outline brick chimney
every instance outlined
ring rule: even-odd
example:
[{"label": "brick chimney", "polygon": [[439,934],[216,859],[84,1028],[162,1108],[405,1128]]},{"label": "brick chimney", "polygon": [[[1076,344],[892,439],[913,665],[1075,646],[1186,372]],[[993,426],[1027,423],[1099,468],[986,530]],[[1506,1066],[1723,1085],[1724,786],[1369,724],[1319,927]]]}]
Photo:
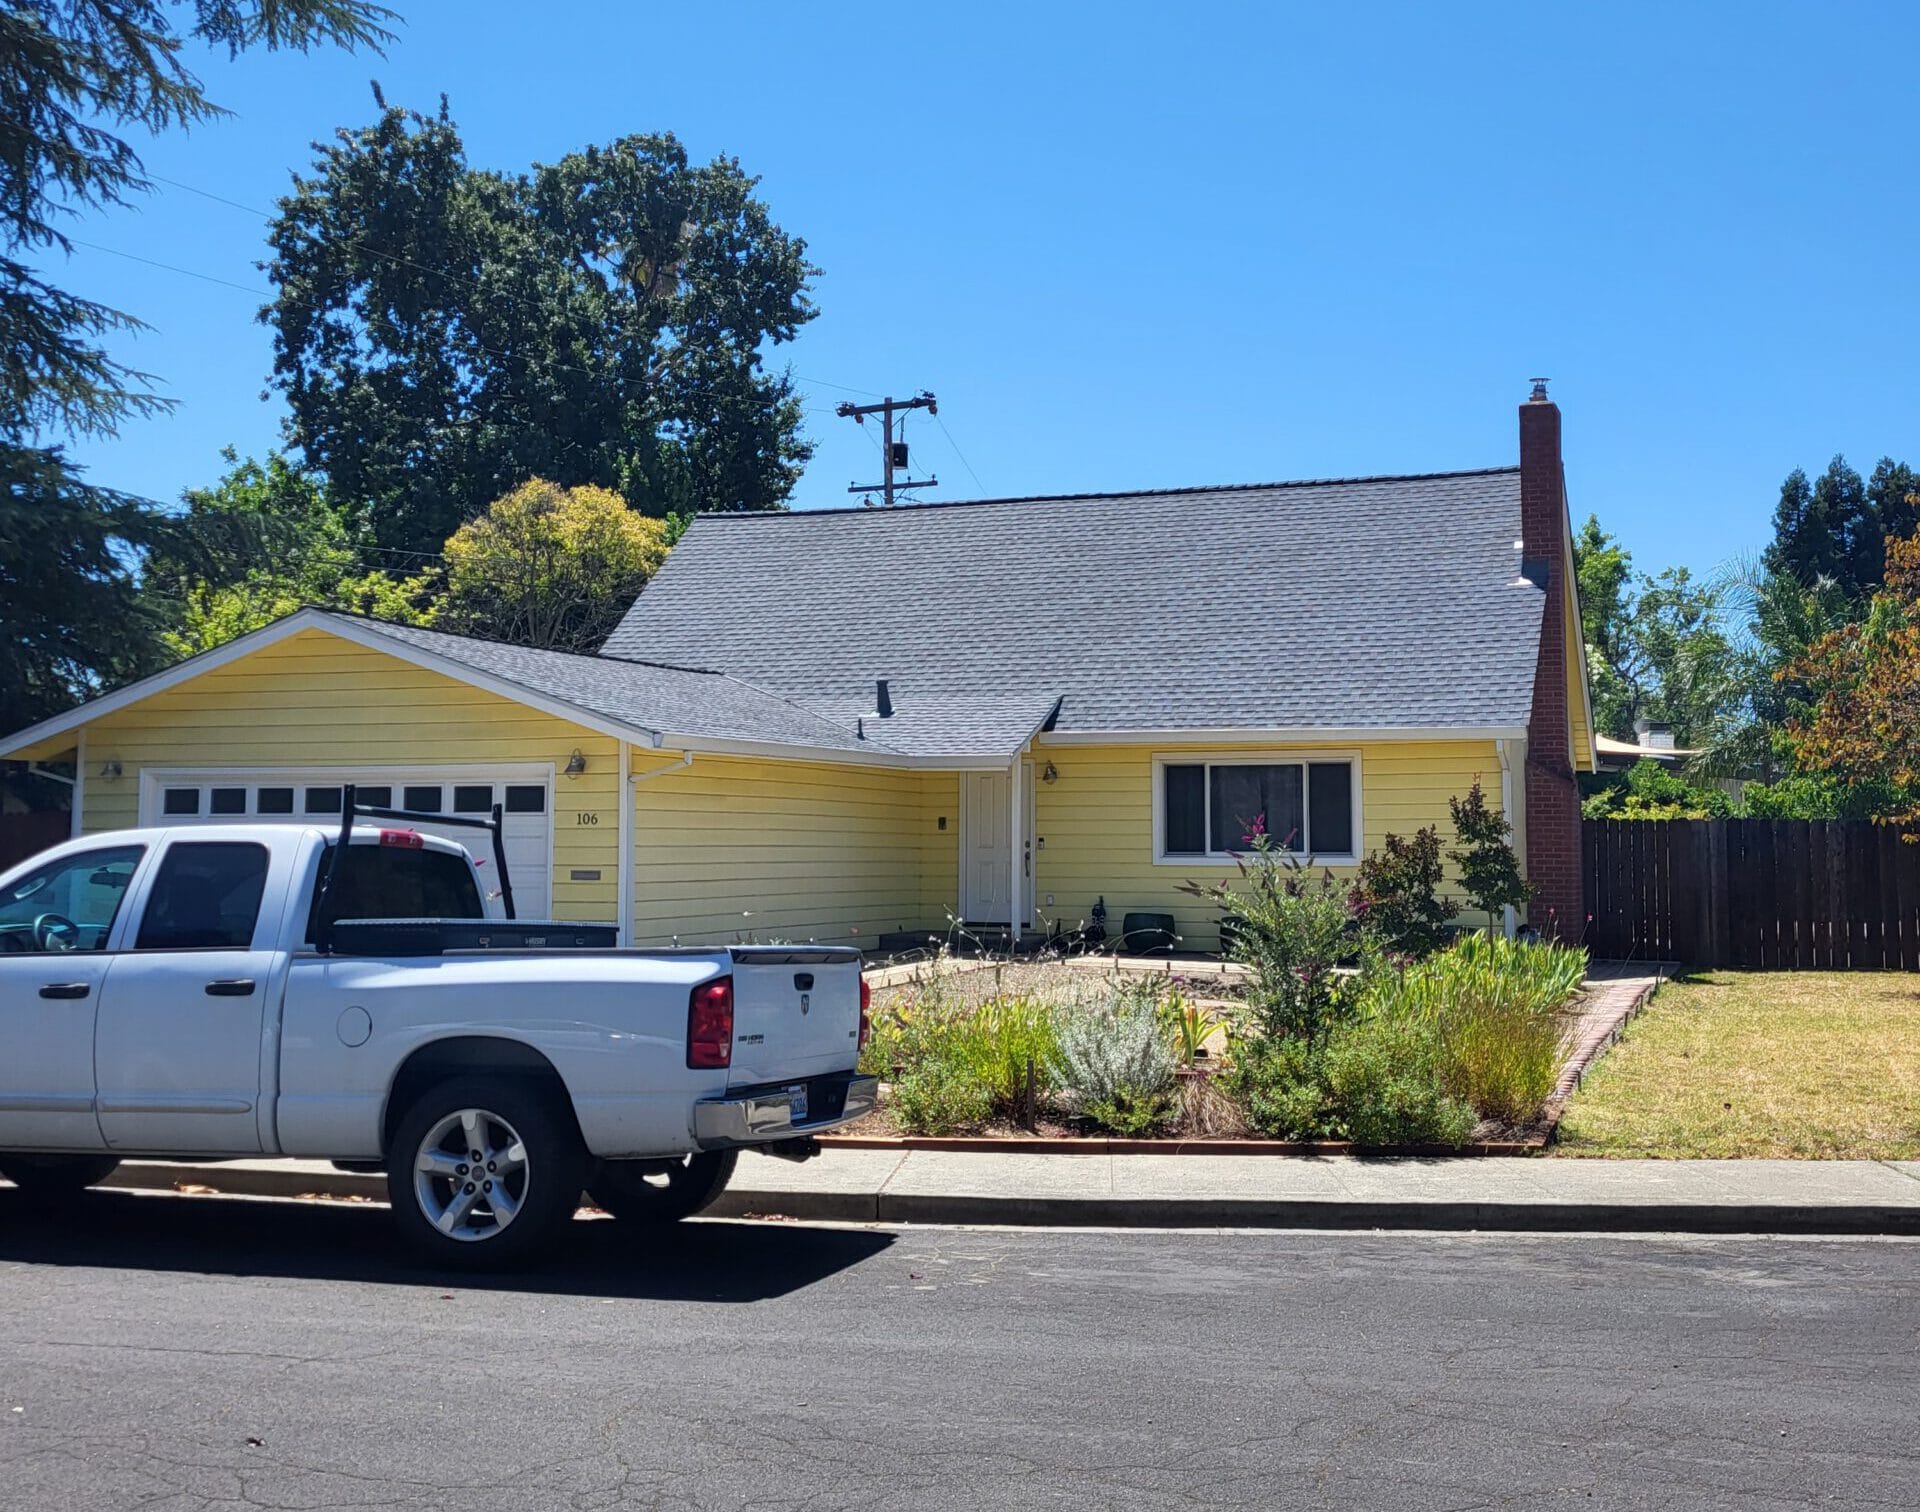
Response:
[{"label": "brick chimney", "polygon": [[1562,459],[1560,410],[1547,396],[1545,380],[1536,380],[1530,399],[1519,408],[1523,572],[1545,590],[1528,732],[1525,780],[1525,870],[1535,889],[1528,919],[1541,934],[1578,942],[1585,928],[1579,794],[1572,764],[1565,611],[1567,510]]}]

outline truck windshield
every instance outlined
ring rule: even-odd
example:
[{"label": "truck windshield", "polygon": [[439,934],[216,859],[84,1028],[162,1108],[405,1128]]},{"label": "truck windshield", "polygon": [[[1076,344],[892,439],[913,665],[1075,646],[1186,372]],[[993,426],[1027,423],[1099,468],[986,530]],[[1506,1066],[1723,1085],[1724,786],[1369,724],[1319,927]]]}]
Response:
[{"label": "truck windshield", "polygon": [[[357,844],[347,847],[347,855],[328,906],[327,925],[339,920],[416,918],[480,919],[486,914],[472,868],[462,855],[428,848],[416,849],[385,845]],[[316,938],[320,924],[320,885],[316,886],[309,938]],[[321,866],[329,866],[340,847],[330,846]],[[324,869],[317,883],[325,883]]]}]

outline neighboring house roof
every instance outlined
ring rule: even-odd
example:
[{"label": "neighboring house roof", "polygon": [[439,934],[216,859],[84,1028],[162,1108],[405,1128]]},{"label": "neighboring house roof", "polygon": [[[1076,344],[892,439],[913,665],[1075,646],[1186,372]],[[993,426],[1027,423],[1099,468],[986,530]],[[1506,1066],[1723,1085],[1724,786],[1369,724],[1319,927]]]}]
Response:
[{"label": "neighboring house roof", "polygon": [[1645,746],[1597,734],[1595,738],[1596,752],[1601,764],[1608,767],[1626,767],[1643,758],[1667,764],[1678,764],[1699,753],[1696,749],[1686,748]]},{"label": "neighboring house roof", "polygon": [[1059,699],[1055,737],[1166,731],[1522,730],[1528,721],[1543,609],[1542,588],[1521,576],[1519,469],[1504,468],[1444,474],[784,513],[700,516],[606,644],[605,654],[711,666],[845,721],[856,707],[872,708],[874,679],[890,678],[898,728],[988,725],[987,700],[1007,700],[1008,718]]}]

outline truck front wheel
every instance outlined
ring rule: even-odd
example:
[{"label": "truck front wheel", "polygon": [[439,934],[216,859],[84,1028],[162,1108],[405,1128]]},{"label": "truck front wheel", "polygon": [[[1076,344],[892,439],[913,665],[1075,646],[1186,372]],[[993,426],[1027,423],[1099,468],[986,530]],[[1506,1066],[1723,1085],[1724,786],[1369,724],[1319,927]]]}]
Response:
[{"label": "truck front wheel", "polygon": [[545,1249],[577,1209],[585,1162],[575,1133],[552,1093],[531,1080],[469,1076],[445,1080],[424,1092],[399,1119],[389,1159],[388,1180],[391,1208],[406,1239],[427,1258],[438,1264],[475,1269],[509,1266],[530,1260]]},{"label": "truck front wheel", "polygon": [[55,1201],[72,1196],[103,1181],[117,1169],[121,1161],[111,1156],[71,1156],[0,1153],[0,1175],[11,1181],[27,1195],[41,1201]]},{"label": "truck front wheel", "polygon": [[671,1160],[603,1161],[593,1170],[588,1191],[595,1204],[622,1221],[635,1224],[668,1224],[704,1211],[724,1190],[734,1171],[738,1154],[730,1150],[695,1154]]}]

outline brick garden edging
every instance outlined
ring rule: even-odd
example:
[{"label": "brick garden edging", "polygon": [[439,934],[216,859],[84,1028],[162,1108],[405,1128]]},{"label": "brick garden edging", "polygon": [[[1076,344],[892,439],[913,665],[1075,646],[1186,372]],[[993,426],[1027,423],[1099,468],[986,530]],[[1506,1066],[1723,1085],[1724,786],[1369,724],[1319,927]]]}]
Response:
[{"label": "brick garden edging", "polygon": [[1642,1009],[1675,968],[1673,963],[1605,962],[1590,968],[1588,983],[1603,983],[1572,1031],[1570,1053],[1543,1111],[1545,1127],[1543,1143],[1552,1143],[1567,1104],[1595,1062],[1622,1034],[1625,1027]]},{"label": "brick garden edging", "polygon": [[822,1148],[990,1154],[1223,1155],[1316,1157],[1339,1156],[1521,1156],[1539,1153],[1547,1142],[1544,1132],[1513,1141],[1470,1142],[1457,1148],[1443,1145],[1411,1145],[1360,1147],[1344,1141],[1302,1142],[1254,1139],[1137,1139],[1092,1137],[956,1136],[879,1136],[819,1135]]}]

